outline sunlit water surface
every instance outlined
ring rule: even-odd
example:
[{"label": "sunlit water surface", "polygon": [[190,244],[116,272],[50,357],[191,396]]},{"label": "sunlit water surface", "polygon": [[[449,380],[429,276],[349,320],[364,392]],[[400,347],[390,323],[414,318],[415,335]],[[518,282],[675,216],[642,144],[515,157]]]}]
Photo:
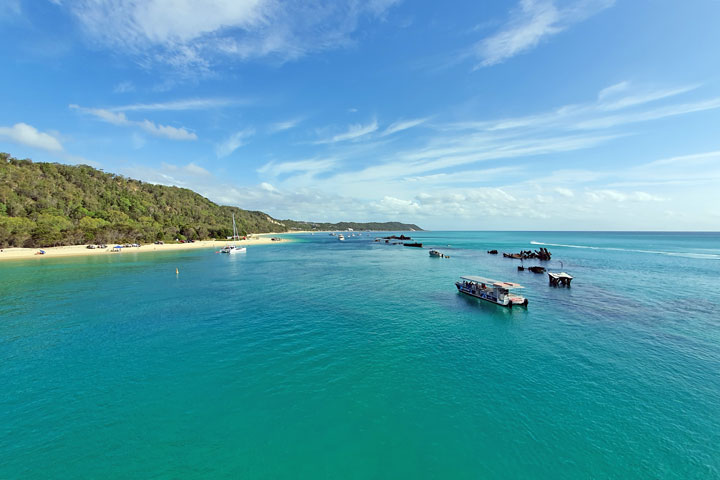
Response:
[{"label": "sunlit water surface", "polygon": [[[344,243],[326,234],[295,236],[297,242],[248,248],[247,255],[225,256],[211,250],[0,262],[0,479],[89,478],[314,478],[720,478],[720,238],[719,234],[426,232],[413,234],[426,248],[418,249],[374,243],[375,234],[349,238]],[[470,273],[524,284],[530,307],[510,310],[458,295],[453,281]],[[575,275],[571,290],[549,288],[546,276],[517,271],[518,261],[486,254],[486,250],[514,251],[547,246],[554,257],[546,266]],[[439,247],[450,259],[429,258],[427,247]]]}]

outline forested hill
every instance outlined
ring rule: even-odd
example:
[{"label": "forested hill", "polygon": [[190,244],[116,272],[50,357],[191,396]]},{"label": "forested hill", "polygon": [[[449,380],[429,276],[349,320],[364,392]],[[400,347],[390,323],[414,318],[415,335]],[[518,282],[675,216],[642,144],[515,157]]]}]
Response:
[{"label": "forested hill", "polygon": [[73,166],[51,163],[34,163],[28,160],[19,160],[0,153],[0,245],[32,247],[92,243],[107,243],[124,241],[149,242],[157,240],[223,238],[232,235],[231,213],[235,215],[240,233],[286,231],[284,226],[264,213],[257,211],[248,211],[233,207],[220,206],[188,189],[151,184],[107,173],[85,165]]},{"label": "forested hill", "polygon": [[295,230],[344,231],[350,229],[356,230],[385,231],[423,231],[420,227],[414,224],[408,224],[397,222],[345,222],[333,223],[311,222],[288,220],[280,220],[288,229]]},{"label": "forested hill", "polygon": [[53,163],[42,163],[16,159],[5,153],[0,153],[0,247],[35,247],[92,243],[136,242],[146,243],[158,240],[224,238],[232,235],[232,213],[234,213],[240,234],[287,231],[289,227],[262,212],[218,205],[189,189],[151,184],[117,175],[106,173],[86,165],[72,166]]}]

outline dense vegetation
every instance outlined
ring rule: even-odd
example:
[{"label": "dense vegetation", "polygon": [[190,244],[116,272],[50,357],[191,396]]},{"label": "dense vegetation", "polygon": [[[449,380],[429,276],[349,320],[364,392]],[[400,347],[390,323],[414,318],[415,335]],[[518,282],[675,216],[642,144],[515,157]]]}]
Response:
[{"label": "dense vegetation", "polygon": [[[0,152],[0,247],[36,247],[93,243],[137,242],[146,243],[158,240],[224,238],[232,235],[232,213],[234,213],[240,234],[287,231],[290,226],[276,220],[262,212],[244,210],[236,207],[220,206],[188,189],[150,184],[101,171],[86,165],[72,166],[53,163],[34,163],[28,159],[20,160]],[[296,229],[311,229],[306,222],[288,222]],[[362,229],[361,225],[386,225],[382,224],[348,224],[350,228]],[[405,230],[409,228],[388,228],[394,230]],[[348,228],[334,226],[328,229]]]},{"label": "dense vegetation", "polygon": [[188,189],[150,184],[101,171],[85,165],[73,166],[51,163],[34,163],[29,160],[19,160],[0,152],[0,247],[33,247],[93,243],[136,242],[151,242],[157,240],[224,238],[232,235],[232,215],[233,211],[241,234],[277,231],[285,231],[286,227],[262,212],[218,205]]},{"label": "dense vegetation", "polygon": [[367,222],[363,223],[353,222],[326,223],[318,222],[309,222],[289,220],[282,220],[281,223],[291,230],[306,230],[310,231],[314,230],[321,231],[344,231],[350,229],[358,231],[362,230],[379,231],[421,231],[422,229],[414,224],[408,224],[397,222]]}]

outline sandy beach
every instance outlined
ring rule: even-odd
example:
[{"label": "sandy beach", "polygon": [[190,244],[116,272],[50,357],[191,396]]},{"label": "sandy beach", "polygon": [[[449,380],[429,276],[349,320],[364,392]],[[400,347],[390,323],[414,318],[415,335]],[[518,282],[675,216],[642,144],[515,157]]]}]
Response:
[{"label": "sandy beach", "polygon": [[[39,248],[5,248],[0,253],[0,261],[9,260],[51,258],[73,256],[121,255],[125,252],[139,253],[148,252],[161,252],[205,248],[214,248],[218,250],[230,242],[224,240],[220,241],[207,240],[190,243],[144,244],[139,247],[126,247],[117,252],[112,251],[113,244],[101,249],[88,249],[86,245],[80,245]],[[235,244],[249,247],[257,245],[284,243],[292,240],[284,238],[278,241],[273,241],[271,236],[279,234],[263,234],[253,236],[247,239],[234,242]],[[43,250],[46,254],[38,255],[39,250]]]}]

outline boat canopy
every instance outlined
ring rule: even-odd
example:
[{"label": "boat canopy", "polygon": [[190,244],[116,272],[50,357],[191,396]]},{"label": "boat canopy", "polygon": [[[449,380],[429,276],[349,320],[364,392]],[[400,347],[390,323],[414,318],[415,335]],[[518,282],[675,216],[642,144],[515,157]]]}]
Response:
[{"label": "boat canopy", "polygon": [[477,283],[484,283],[484,284],[507,289],[520,289],[525,287],[516,283],[510,282],[503,282],[483,277],[477,276],[462,276],[461,279]]},{"label": "boat canopy", "polygon": [[562,278],[573,279],[574,277],[564,272],[557,273],[553,272],[548,272],[548,275],[553,278],[558,279]]}]

